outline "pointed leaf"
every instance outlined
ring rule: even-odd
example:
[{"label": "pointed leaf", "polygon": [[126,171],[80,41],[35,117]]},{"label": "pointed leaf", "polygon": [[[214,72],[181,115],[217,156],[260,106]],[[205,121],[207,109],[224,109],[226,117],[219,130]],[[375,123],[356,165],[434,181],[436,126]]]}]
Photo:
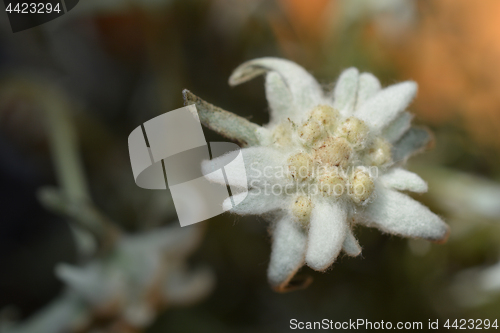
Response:
[{"label": "pointed leaf", "polygon": [[203,100],[186,89],[183,92],[185,105],[195,104],[197,109],[200,121],[206,127],[216,132],[229,139],[237,142],[242,146],[257,146],[261,144],[260,135],[267,130],[239,116],[215,106]]},{"label": "pointed leaf", "polygon": [[403,112],[387,126],[383,129],[382,134],[387,141],[391,143],[395,142],[401,138],[411,127],[411,122],[414,116],[408,112]]},{"label": "pointed leaf", "polygon": [[414,127],[412,127],[393,145],[392,152],[392,157],[394,162],[405,162],[409,157],[422,151],[431,144],[433,138],[431,134],[428,130]]}]

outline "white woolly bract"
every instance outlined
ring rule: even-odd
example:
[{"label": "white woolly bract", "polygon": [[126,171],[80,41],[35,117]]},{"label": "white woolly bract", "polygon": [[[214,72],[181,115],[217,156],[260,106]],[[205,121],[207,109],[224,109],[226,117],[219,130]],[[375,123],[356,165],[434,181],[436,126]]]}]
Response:
[{"label": "white woolly bract", "polygon": [[312,268],[316,270],[322,271],[326,269],[334,262],[341,250],[347,233],[347,212],[341,204],[333,204],[321,201],[316,203],[312,213],[309,231],[309,241],[306,256],[306,263]]},{"label": "white woolly bract", "polygon": [[304,263],[307,243],[307,232],[301,226],[294,222],[290,216],[285,215],[279,218],[273,230],[273,240],[271,256],[268,271],[268,280],[273,287],[279,290],[285,288],[289,281]]}]

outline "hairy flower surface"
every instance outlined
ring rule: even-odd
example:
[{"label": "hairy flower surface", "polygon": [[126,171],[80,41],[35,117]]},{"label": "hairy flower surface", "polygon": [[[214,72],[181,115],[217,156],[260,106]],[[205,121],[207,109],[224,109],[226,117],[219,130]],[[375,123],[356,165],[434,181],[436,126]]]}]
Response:
[{"label": "hairy flower surface", "polygon": [[[271,122],[263,127],[232,118],[228,112],[218,109],[185,92],[187,101],[197,103],[202,122],[207,126],[249,147],[242,150],[246,170],[224,166],[232,188],[249,186],[248,196],[230,211],[240,215],[253,214],[269,216],[273,222],[271,228],[273,243],[268,275],[270,283],[276,290],[285,291],[298,285],[291,279],[304,264],[320,272],[330,267],[342,250],[348,255],[357,256],[361,249],[353,233],[353,227],[358,224],[375,227],[385,232],[402,236],[422,238],[438,242],[445,241],[448,234],[448,226],[427,208],[400,191],[427,192],[427,184],[417,175],[400,167],[409,156],[425,147],[431,141],[427,131],[410,127],[412,117],[405,109],[417,93],[415,82],[404,82],[382,89],[378,79],[369,73],[360,73],[354,68],[347,69],[340,76],[333,91],[326,93],[309,73],[293,62],[274,58],[262,58],[245,63],[236,69],[229,80],[231,85],[236,85],[266,73],[266,94],[271,114]],[[225,179],[209,175],[211,171],[227,164],[231,157],[227,155],[203,163],[203,170],[211,181],[225,184]],[[223,203],[230,209],[232,200],[239,203],[246,193],[240,193]]]}]

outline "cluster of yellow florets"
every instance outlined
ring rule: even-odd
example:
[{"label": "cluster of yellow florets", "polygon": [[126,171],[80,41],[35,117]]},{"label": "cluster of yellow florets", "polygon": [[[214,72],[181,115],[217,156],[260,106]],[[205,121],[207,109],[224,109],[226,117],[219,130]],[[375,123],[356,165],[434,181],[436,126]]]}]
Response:
[{"label": "cluster of yellow florets", "polygon": [[[319,105],[309,112],[307,119],[301,124],[296,124],[291,121],[278,125],[274,132],[274,144],[283,147],[294,147],[295,152],[290,155],[286,163],[287,176],[303,188],[307,188],[305,184],[314,185],[320,195],[334,199],[338,199],[345,196],[351,199],[355,204],[362,204],[368,201],[374,190],[374,182],[371,174],[367,171],[367,167],[381,167],[391,162],[391,146],[386,140],[379,136],[370,136],[368,126],[361,120],[354,117],[343,119],[337,110],[330,106],[324,105]],[[309,195],[298,196],[293,205],[292,212],[303,225],[308,223],[313,205]]]}]

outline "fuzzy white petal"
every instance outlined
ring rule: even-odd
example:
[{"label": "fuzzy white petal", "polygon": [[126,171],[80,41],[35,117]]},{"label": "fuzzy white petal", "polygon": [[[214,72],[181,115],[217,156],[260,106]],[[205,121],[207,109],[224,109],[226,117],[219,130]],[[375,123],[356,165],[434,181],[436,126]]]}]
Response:
[{"label": "fuzzy white petal", "polygon": [[[241,215],[257,215],[266,213],[278,209],[285,208],[287,203],[291,203],[291,199],[289,196],[272,194],[270,188],[268,193],[264,193],[264,190],[258,189],[256,190],[251,190],[247,193],[243,193],[237,194],[232,197],[226,199],[223,203],[223,211],[230,211],[233,213]],[[233,208],[232,201],[233,199],[235,203],[240,202]],[[241,198],[246,196],[246,197],[242,202]]]},{"label": "fuzzy white petal", "polygon": [[387,87],[361,105],[355,113],[355,116],[364,121],[369,125],[372,130],[379,132],[396,118],[400,112],[404,111],[416,94],[417,90],[417,86],[415,82],[407,81]]},{"label": "fuzzy white petal", "polygon": [[361,252],[361,248],[350,227],[349,229],[348,227],[346,236],[343,245],[342,244],[342,249],[347,255],[352,256],[358,256]]},{"label": "fuzzy white petal", "polygon": [[393,168],[386,173],[380,177],[380,181],[384,186],[398,190],[406,190],[418,193],[423,193],[427,192],[428,188],[427,183],[415,173],[406,170],[401,168]]},{"label": "fuzzy white petal", "polygon": [[284,290],[291,279],[299,269],[303,266],[305,259],[305,254],[307,243],[307,233],[299,224],[294,222],[290,216],[284,216],[277,221],[273,234],[273,242],[271,256],[268,271],[268,279],[271,285],[278,290]]},{"label": "fuzzy white petal", "polygon": [[419,128],[412,127],[396,142],[393,145],[392,152],[393,162],[404,162],[411,156],[424,150],[427,145],[432,141],[432,136],[427,130]]},{"label": "fuzzy white petal", "polygon": [[353,114],[357,94],[359,74],[358,70],[355,68],[350,68],[343,71],[340,76],[333,92],[333,107],[340,111],[342,115],[347,117]]},{"label": "fuzzy white petal", "polygon": [[376,227],[383,231],[393,234],[408,237],[421,238],[438,242],[445,241],[448,235],[449,229],[447,225],[436,215],[423,205],[408,196],[397,191],[379,186],[375,193],[375,200],[366,209],[364,213],[365,224]]},{"label": "fuzzy white petal", "polygon": [[316,201],[311,216],[309,232],[309,241],[306,256],[306,261],[307,265],[316,270],[323,271],[329,267],[334,262],[342,248],[347,232],[347,217],[345,209],[340,204],[323,201]]},{"label": "fuzzy white petal", "polygon": [[[214,172],[223,168],[227,176],[231,180],[229,185],[233,186],[237,186],[245,188],[248,184],[249,180],[247,175],[245,166],[239,163],[235,163],[228,165],[234,158],[232,154],[230,153],[215,158],[211,160],[206,160],[202,161],[201,168],[205,178],[212,182],[214,182],[222,185],[226,185],[226,181],[222,172]],[[247,148],[243,150],[250,149],[251,148]]]},{"label": "fuzzy white petal", "polygon": [[277,58],[259,58],[245,63],[237,67],[229,79],[230,86],[238,85],[266,72],[276,72],[281,76],[290,90],[294,105],[303,113],[305,113],[324,100],[323,93],[321,87],[314,78],[305,69],[291,61]]},{"label": "fuzzy white petal", "polygon": [[273,168],[273,167],[282,165],[286,159],[285,155],[278,150],[268,147],[251,147],[240,150],[243,157],[244,166],[239,163],[233,163],[227,164],[235,157],[230,153],[210,160],[202,161],[202,171],[206,178],[211,181],[220,184],[227,185],[221,172],[212,172],[223,167],[228,179],[229,185],[246,188],[248,185],[254,187],[260,185],[272,185],[278,183],[283,185],[286,181],[285,176],[280,172],[281,168]]},{"label": "fuzzy white petal", "polygon": [[266,95],[270,110],[270,123],[278,123],[287,119],[287,118],[294,119],[300,117],[299,110],[294,104],[292,95],[290,90],[283,79],[281,75],[275,72],[269,72],[266,76],[265,88],[266,90]]},{"label": "fuzzy white petal", "polygon": [[82,268],[62,263],[61,263],[56,266],[55,272],[57,277],[61,280],[80,296],[88,302],[95,304],[101,304],[107,300],[118,292],[118,287],[115,280],[110,279],[104,276],[101,266],[94,263]]},{"label": "fuzzy white petal", "polygon": [[408,112],[403,112],[387,126],[382,130],[382,135],[388,142],[392,143],[398,140],[408,131],[411,126],[411,122],[414,116]]},{"label": "fuzzy white petal", "polygon": [[360,106],[377,93],[381,90],[381,86],[380,82],[373,74],[369,73],[362,73],[359,77],[359,86],[356,103],[355,110],[357,110]]}]

